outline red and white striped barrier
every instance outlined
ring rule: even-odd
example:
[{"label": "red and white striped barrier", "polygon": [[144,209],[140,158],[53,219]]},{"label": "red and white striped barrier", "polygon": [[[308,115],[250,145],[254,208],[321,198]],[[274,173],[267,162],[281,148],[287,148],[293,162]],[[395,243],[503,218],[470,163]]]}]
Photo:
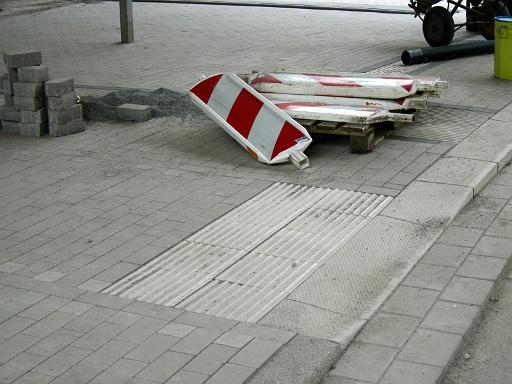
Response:
[{"label": "red and white striped barrier", "polygon": [[264,93],[263,96],[272,101],[276,100],[281,101],[324,103],[324,104],[337,105],[360,107],[368,107],[379,108],[391,111],[404,111],[414,109],[426,109],[428,104],[428,96],[414,96],[395,100],[385,99],[374,99],[350,97],[317,96],[313,95],[298,95],[271,93]]},{"label": "red and white striped barrier", "polygon": [[302,152],[311,144],[312,140],[307,130],[279,109],[235,75],[231,74],[219,74],[210,77],[196,84],[190,91],[192,100],[252,155],[262,162],[272,164],[290,161],[300,168],[304,168],[309,164],[307,158]]},{"label": "red and white striped barrier", "polygon": [[392,99],[398,99],[408,97],[416,94],[420,88],[424,88],[424,86],[418,79],[403,77],[371,77],[363,75],[342,76],[336,75],[280,73],[275,73],[257,73],[250,76],[248,83],[256,90],[263,93],[271,93],[328,96],[358,97],[363,98]]},{"label": "red and white striped barrier", "polygon": [[398,122],[413,122],[414,116],[409,114],[393,113],[383,109],[379,108],[360,107],[337,105],[315,102],[276,101],[273,101],[275,105],[290,116],[299,119],[326,121],[366,125],[389,121]]}]

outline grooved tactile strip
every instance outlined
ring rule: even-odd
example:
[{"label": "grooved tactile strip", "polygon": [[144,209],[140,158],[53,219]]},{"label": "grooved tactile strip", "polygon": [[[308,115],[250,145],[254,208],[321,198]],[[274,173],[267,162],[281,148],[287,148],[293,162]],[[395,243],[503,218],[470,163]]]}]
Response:
[{"label": "grooved tactile strip", "polygon": [[105,289],[105,293],[167,306],[174,306],[192,311],[244,321],[257,321],[267,313],[324,263],[328,258],[384,208],[393,199],[387,196],[342,190],[277,183],[209,225],[124,278]]}]

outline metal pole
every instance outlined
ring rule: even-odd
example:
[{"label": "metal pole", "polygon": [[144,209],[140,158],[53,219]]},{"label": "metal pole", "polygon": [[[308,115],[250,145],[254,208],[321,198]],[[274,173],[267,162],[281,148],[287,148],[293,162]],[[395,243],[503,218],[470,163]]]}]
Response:
[{"label": "metal pole", "polygon": [[133,20],[132,0],[119,0],[120,14],[121,41],[123,43],[130,43],[134,41]]}]

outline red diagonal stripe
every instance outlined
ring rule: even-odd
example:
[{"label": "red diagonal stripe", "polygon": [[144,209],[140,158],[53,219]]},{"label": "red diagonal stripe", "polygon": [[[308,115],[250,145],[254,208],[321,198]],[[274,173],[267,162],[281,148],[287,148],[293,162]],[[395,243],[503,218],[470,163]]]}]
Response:
[{"label": "red diagonal stripe", "polygon": [[251,82],[251,84],[268,83],[282,83],[280,80],[270,74],[262,73],[263,74],[258,74]]},{"label": "red diagonal stripe", "polygon": [[288,122],[286,121],[283,126],[276,141],[271,157],[271,159],[275,158],[278,154],[289,148],[294,146],[300,138],[304,137],[304,133],[303,133]]},{"label": "red diagonal stripe", "polygon": [[412,81],[405,82],[404,80],[404,82],[400,82],[400,85],[408,92],[410,92],[414,84]]},{"label": "red diagonal stripe", "polygon": [[306,74],[306,76],[310,77],[317,81],[324,86],[333,86],[354,87],[362,87],[361,85],[349,79],[337,76],[316,75],[314,74]]},{"label": "red diagonal stripe", "polygon": [[219,82],[223,75],[219,74],[220,75],[215,75],[204,80],[194,86],[190,91],[206,104],[208,104],[209,99],[218,82]]},{"label": "red diagonal stripe", "polygon": [[264,103],[245,89],[242,90],[236,99],[230,111],[226,121],[245,138],[248,138],[250,132],[255,119]]}]

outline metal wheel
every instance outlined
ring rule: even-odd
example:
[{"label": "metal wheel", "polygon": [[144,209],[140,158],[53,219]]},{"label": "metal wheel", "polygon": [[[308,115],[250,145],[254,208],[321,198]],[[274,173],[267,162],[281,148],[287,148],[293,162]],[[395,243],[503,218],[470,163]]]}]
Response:
[{"label": "metal wheel", "polygon": [[488,40],[494,40],[494,18],[497,16],[509,16],[510,14],[509,10],[510,4],[507,6],[501,1],[488,1],[483,1],[481,8],[484,13],[484,16],[481,24],[480,25],[480,31],[483,37]]},{"label": "metal wheel", "polygon": [[436,6],[429,9],[426,14],[423,23],[423,32],[425,39],[429,45],[434,47],[447,45],[452,41],[455,31],[453,18],[449,11],[445,8],[440,6]]}]

